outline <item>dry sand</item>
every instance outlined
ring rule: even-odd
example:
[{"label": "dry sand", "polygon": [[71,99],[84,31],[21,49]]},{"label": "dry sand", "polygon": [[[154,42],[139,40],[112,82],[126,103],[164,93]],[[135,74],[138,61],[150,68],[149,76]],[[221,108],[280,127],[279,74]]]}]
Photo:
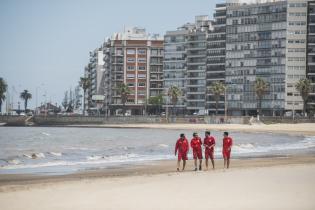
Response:
[{"label": "dry sand", "polygon": [[[113,172],[106,177],[99,176],[105,172],[91,172],[82,176],[72,175],[74,179],[62,178],[58,181],[40,179],[30,184],[24,181],[22,185],[14,186],[14,184],[0,186],[0,210],[13,210],[26,209],[39,210],[74,209],[78,210],[89,209],[133,209],[137,210],[160,209],[206,209],[226,209],[230,210],[245,209],[284,209],[315,210],[314,196],[315,192],[315,156],[301,157],[275,158],[239,160],[233,160],[231,170],[222,170],[222,161],[217,161],[218,168],[214,170],[195,172],[190,171],[193,163],[189,162],[186,172],[169,172],[174,170],[174,161],[161,162],[157,165],[124,170],[133,176],[115,176],[115,172],[123,175],[122,171]],[[153,167],[157,170],[149,174]]]},{"label": "dry sand", "polygon": [[251,132],[261,132],[282,133],[286,133],[294,135],[315,135],[315,123],[298,123],[296,124],[270,124],[268,125],[264,124],[258,125],[234,124],[113,124],[91,125],[71,125],[74,127],[93,127],[116,128],[149,128],[170,129],[178,129],[201,130],[209,130],[228,131]]}]

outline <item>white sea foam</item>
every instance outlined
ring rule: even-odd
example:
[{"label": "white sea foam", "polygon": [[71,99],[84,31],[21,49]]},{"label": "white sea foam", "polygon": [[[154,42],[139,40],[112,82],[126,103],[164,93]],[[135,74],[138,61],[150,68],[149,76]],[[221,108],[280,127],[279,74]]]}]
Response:
[{"label": "white sea foam", "polygon": [[46,136],[50,136],[51,134],[44,132],[40,133]]},{"label": "white sea foam", "polygon": [[147,161],[161,160],[174,158],[174,156],[168,155],[143,156],[135,154],[125,154],[127,155],[122,155],[110,156],[106,157],[98,156],[103,158],[93,160],[79,161],[56,161],[43,163],[25,164],[13,165],[9,165],[1,166],[0,169],[10,170],[19,169],[27,169],[47,167],[66,166],[77,166],[81,165],[85,166],[94,165],[103,165],[117,163],[127,163]]},{"label": "white sea foam", "polygon": [[165,148],[169,147],[169,145],[165,144],[160,144],[157,146]]},{"label": "white sea foam", "polygon": [[45,154],[43,153],[34,153],[30,154],[23,154],[23,156],[28,158],[31,159],[45,158]]},{"label": "white sea foam", "polygon": [[20,160],[16,159],[11,159],[13,160],[9,160],[8,163],[14,165],[20,164],[22,162]]},{"label": "white sea foam", "polygon": [[58,152],[49,152],[49,154],[54,156],[61,157],[62,155],[62,153]]}]

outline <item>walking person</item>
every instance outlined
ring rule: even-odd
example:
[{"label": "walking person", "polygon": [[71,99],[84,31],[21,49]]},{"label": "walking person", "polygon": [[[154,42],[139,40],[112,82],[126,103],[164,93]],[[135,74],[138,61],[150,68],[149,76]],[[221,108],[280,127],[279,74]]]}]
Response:
[{"label": "walking person", "polygon": [[231,137],[230,138],[228,132],[224,132],[224,133],[222,152],[224,160],[224,168],[227,168],[228,169],[230,164],[230,160],[231,150],[233,143],[233,141]]},{"label": "walking person", "polygon": [[194,161],[195,171],[197,171],[197,157],[199,160],[199,170],[202,170],[202,149],[201,147],[202,143],[201,139],[198,135],[197,133],[193,133],[193,138],[191,139],[191,143],[190,143],[193,150],[193,155]]},{"label": "walking person", "polygon": [[215,169],[214,156],[215,139],[213,136],[210,136],[210,131],[206,131],[205,134],[204,142],[203,144],[205,148],[205,158],[206,170],[208,170],[208,161],[210,157],[210,159],[212,164],[212,168]]},{"label": "walking person", "polygon": [[183,171],[185,170],[186,163],[186,160],[188,160],[187,156],[189,149],[189,145],[188,141],[185,136],[184,134],[180,134],[180,138],[177,141],[175,147],[175,157],[178,151],[177,171],[179,171],[181,160],[183,160],[182,172]]}]

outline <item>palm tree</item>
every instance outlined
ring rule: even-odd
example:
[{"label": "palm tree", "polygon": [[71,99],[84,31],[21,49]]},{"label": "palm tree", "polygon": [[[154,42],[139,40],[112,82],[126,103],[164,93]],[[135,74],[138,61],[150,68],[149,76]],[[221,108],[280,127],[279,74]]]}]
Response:
[{"label": "palm tree", "polygon": [[7,90],[7,85],[4,79],[0,77],[0,114],[2,111],[2,103],[5,99],[5,97],[6,99],[5,94]]},{"label": "palm tree", "polygon": [[119,93],[121,97],[121,101],[123,106],[123,115],[125,115],[125,105],[127,101],[128,97],[128,96],[131,92],[131,91],[128,86],[128,85],[125,84],[125,83],[121,83],[123,84],[119,85],[118,89],[118,93]]},{"label": "palm tree", "polygon": [[27,112],[27,106],[28,100],[32,98],[32,94],[31,93],[30,94],[28,90],[24,90],[22,93],[21,91],[20,98],[24,100],[24,104],[25,112]]},{"label": "palm tree", "polygon": [[310,80],[306,78],[302,78],[304,79],[300,79],[296,84],[295,87],[297,91],[299,91],[300,94],[303,100],[303,111],[304,115],[306,113],[306,109],[308,97],[311,90],[311,80]]},{"label": "palm tree", "polygon": [[258,111],[258,116],[261,112],[261,110],[262,100],[263,96],[265,95],[268,89],[268,83],[264,80],[261,78],[256,78],[255,84],[254,86],[255,90],[258,100],[258,107],[257,105]]},{"label": "palm tree", "polygon": [[177,103],[179,98],[182,94],[181,90],[176,86],[171,86],[168,90],[168,96],[171,98],[171,102],[173,106],[173,115],[176,115],[175,111],[175,107]]},{"label": "palm tree", "polygon": [[[82,87],[84,93],[83,97],[85,101],[86,91],[86,90],[90,88],[91,84],[91,82],[90,78],[80,77],[80,79],[79,83],[80,87]],[[83,101],[83,115],[85,115],[85,104]]]},{"label": "palm tree", "polygon": [[163,104],[163,95],[159,94],[160,95],[154,96],[149,98],[149,104],[152,105],[155,111],[153,112],[156,113],[158,109],[159,114],[160,113],[162,104]]},{"label": "palm tree", "polygon": [[224,94],[225,90],[225,85],[221,82],[217,82],[219,81],[215,82],[210,86],[210,90],[214,97],[216,104],[216,116],[218,113],[218,106],[220,98],[221,95]]}]

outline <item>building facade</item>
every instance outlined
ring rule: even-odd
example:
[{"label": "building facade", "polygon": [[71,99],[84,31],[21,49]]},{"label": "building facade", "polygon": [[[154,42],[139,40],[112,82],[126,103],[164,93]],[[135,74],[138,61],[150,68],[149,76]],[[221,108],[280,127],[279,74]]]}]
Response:
[{"label": "building facade", "polygon": [[308,101],[309,108],[313,109],[314,111],[315,105],[315,1],[310,1],[308,2],[307,13],[307,76],[312,82],[312,87],[310,95]]},{"label": "building facade", "polygon": [[[220,82],[225,83],[225,60],[226,54],[225,50],[226,46],[226,4],[217,4],[215,10],[213,17],[214,20],[208,34],[207,53],[206,81],[206,86],[211,87],[214,82]],[[206,97],[206,113],[209,115],[216,113],[216,104],[215,99],[212,92],[208,90]],[[218,114],[225,114],[225,96],[226,95],[222,94],[219,101],[218,106]]]},{"label": "building facade", "polygon": [[301,98],[295,90],[294,85],[299,78],[305,77],[305,20],[295,20],[292,14],[303,12],[304,8],[303,9],[295,7],[296,5],[305,7],[303,3],[289,3],[292,1],[274,1],[276,2],[258,3],[245,5],[237,4],[229,5],[227,11],[227,25],[226,64],[226,76],[228,107],[229,112],[233,115],[253,115],[257,114],[257,97],[255,91],[255,81],[258,77],[263,79],[268,83],[269,87],[262,101],[262,110],[264,115],[278,115],[283,114],[286,110],[297,109],[302,109],[300,102]]},{"label": "building facade", "polygon": [[95,98],[97,96],[103,96],[104,94],[103,76],[104,72],[104,60],[103,47],[99,47],[94,50],[94,51],[90,52],[90,56],[88,65],[85,68],[84,77],[89,78],[91,82],[91,86],[87,89],[84,101],[86,109],[96,109],[98,105],[97,104]]},{"label": "building facade", "polygon": [[125,106],[128,114],[137,115],[145,114],[149,105],[149,98],[162,94],[163,90],[163,55],[164,51],[163,46],[163,39],[157,35],[150,35],[146,33],[145,29],[137,28],[130,28],[121,33],[116,33],[108,40],[103,44],[104,64],[103,84],[104,88],[104,110],[107,115],[118,115],[122,113],[122,106],[123,106],[119,89],[120,85],[126,84],[132,92],[129,95]]}]

